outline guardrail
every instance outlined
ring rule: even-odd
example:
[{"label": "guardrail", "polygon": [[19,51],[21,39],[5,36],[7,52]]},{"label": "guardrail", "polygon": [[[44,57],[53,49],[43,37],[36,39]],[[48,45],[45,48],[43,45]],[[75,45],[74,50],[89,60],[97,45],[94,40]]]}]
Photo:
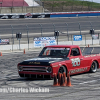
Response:
[{"label": "guardrail", "polygon": [[50,14],[50,18],[59,17],[80,17],[89,16],[87,17],[92,16],[100,16],[100,11],[85,11],[83,12],[61,12],[63,13],[60,12],[56,13],[52,13]]},{"label": "guardrail", "polygon": [[50,14],[48,13],[13,13],[9,14],[0,14],[0,19],[13,19],[26,18],[50,18]]},{"label": "guardrail", "polygon": [[100,16],[100,11],[84,11],[82,12],[61,12],[47,13],[18,13],[4,14],[0,14],[0,19],[13,19],[26,18],[51,18],[64,17],[85,17],[96,16]]}]

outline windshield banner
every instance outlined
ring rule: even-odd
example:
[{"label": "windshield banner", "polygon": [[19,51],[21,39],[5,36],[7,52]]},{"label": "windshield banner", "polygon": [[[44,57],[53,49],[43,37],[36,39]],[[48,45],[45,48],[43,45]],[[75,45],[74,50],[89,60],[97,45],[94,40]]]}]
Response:
[{"label": "windshield banner", "polygon": [[56,41],[55,37],[40,37],[38,38],[34,38],[34,47],[42,47],[52,45],[56,45],[57,44]]}]

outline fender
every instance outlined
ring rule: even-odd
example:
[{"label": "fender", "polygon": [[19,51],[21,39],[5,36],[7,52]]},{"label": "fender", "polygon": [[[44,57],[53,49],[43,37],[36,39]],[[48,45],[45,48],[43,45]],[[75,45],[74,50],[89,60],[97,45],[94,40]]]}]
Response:
[{"label": "fender", "polygon": [[58,74],[59,69],[61,66],[65,66],[66,68],[66,72],[68,70],[67,65],[67,63],[63,63],[65,62],[61,63],[60,63],[58,67],[57,72]]},{"label": "fender", "polygon": [[98,65],[98,69],[99,67],[99,63],[98,59],[92,59],[90,67],[91,67],[91,66],[94,60],[95,61],[96,61]]}]

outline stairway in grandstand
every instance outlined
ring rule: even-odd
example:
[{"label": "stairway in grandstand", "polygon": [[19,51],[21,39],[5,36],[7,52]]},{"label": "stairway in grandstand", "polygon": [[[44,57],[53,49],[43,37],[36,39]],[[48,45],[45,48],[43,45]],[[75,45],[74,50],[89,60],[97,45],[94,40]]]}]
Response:
[{"label": "stairway in grandstand", "polygon": [[30,6],[39,6],[39,4],[33,0],[23,0]]}]

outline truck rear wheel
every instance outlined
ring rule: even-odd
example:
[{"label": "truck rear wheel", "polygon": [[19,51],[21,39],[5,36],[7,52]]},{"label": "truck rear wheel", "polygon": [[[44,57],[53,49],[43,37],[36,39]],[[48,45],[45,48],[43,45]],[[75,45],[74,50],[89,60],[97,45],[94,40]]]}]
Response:
[{"label": "truck rear wheel", "polygon": [[95,61],[93,61],[90,69],[90,72],[95,73],[97,70],[97,62]]},{"label": "truck rear wheel", "polygon": [[66,74],[66,70],[65,66],[61,66],[59,69],[58,73],[62,73],[65,72]]}]

